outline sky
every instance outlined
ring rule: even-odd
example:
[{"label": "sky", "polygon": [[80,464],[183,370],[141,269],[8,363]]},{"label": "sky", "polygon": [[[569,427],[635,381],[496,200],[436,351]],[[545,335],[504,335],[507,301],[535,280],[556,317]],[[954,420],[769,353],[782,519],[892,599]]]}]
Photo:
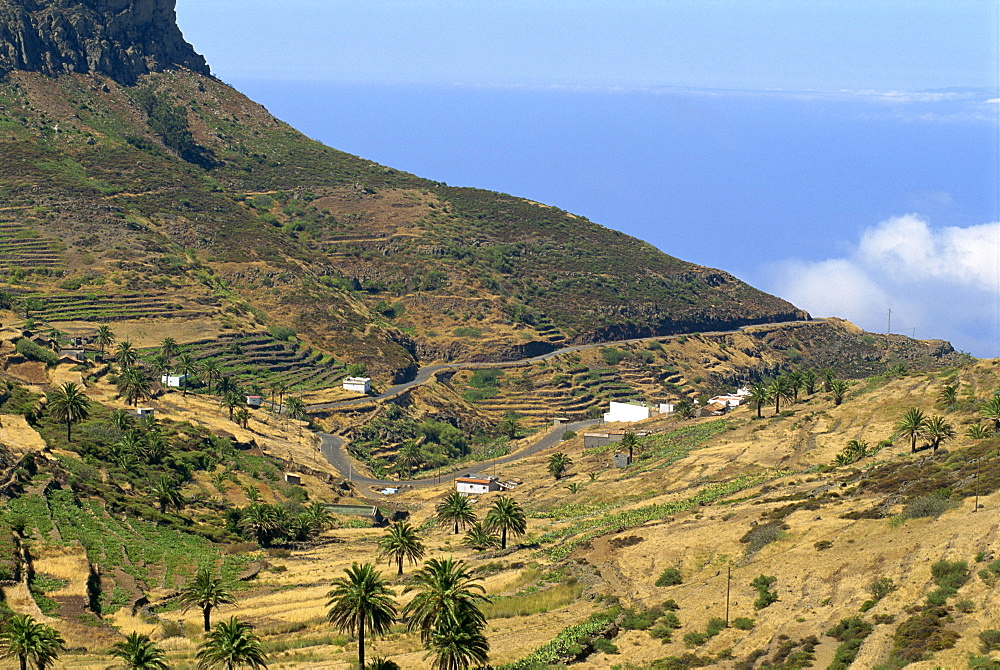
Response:
[{"label": "sky", "polygon": [[950,340],[956,348],[981,357],[1000,357],[1000,4],[992,0],[928,1],[505,0],[501,3],[472,0],[177,0],[178,21],[187,39],[208,59],[214,73],[310,136],[336,148],[449,184],[493,189],[550,204],[649,241],[669,255],[725,270],[818,316],[843,316],[868,330]]}]

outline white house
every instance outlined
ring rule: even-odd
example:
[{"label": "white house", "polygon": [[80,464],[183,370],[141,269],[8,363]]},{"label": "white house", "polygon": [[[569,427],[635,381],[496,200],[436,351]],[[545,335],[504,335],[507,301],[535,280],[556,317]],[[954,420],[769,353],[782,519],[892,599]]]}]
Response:
[{"label": "white house", "polygon": [[161,380],[161,384],[167,387],[180,388],[182,384],[186,384],[189,375],[181,374],[168,374],[170,373],[162,375]]},{"label": "white house", "polygon": [[660,403],[658,407],[659,413],[663,415],[672,413],[676,411],[676,407],[674,403]]},{"label": "white house", "polygon": [[652,411],[647,407],[628,403],[610,402],[609,407],[609,411],[603,415],[604,422],[635,422],[647,419],[652,416]]},{"label": "white house", "polygon": [[246,395],[246,403],[248,407],[258,408],[262,406],[263,402],[262,396],[256,395]]},{"label": "white house", "polygon": [[343,390],[366,394],[370,393],[371,389],[371,379],[366,377],[346,377],[343,381]]},{"label": "white house", "polygon": [[455,479],[457,493],[464,495],[473,495],[482,494],[493,491],[499,491],[501,488],[500,483],[497,477],[489,475],[473,474],[466,474]]}]

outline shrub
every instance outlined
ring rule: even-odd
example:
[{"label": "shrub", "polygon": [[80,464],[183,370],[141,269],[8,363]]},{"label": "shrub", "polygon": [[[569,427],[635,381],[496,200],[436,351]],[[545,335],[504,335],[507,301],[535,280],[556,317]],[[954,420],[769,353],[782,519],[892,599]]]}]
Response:
[{"label": "shrub", "polygon": [[681,584],[683,580],[680,570],[676,567],[671,566],[665,569],[657,579],[654,586],[661,587],[671,586]]},{"label": "shrub", "polygon": [[962,613],[971,613],[975,608],[974,603],[969,599],[962,599],[955,604],[955,609]]},{"label": "shrub", "polygon": [[732,624],[734,628],[745,631],[751,630],[755,624],[755,620],[748,617],[739,617],[734,620]]},{"label": "shrub", "polygon": [[822,540],[814,543],[814,547],[819,551],[821,551],[832,547],[834,542],[827,540]]},{"label": "shrub", "polygon": [[764,609],[778,600],[777,593],[769,589],[778,579],[773,576],[767,576],[762,574],[751,582],[751,586],[758,591],[758,597],[753,604],[754,608],[758,610]]},{"label": "shrub", "polygon": [[597,638],[592,640],[590,646],[596,651],[597,651],[609,654],[616,654],[620,651],[617,646],[609,640],[605,638]]},{"label": "shrub", "polygon": [[953,647],[959,636],[957,632],[944,628],[944,624],[951,620],[945,608],[933,607],[912,616],[898,626],[894,638],[893,657],[907,663],[923,659],[931,653]]},{"label": "shrub", "polygon": [[871,594],[874,601],[879,601],[892,592],[896,590],[896,586],[891,578],[882,577],[872,582],[869,586],[869,591]]},{"label": "shrub", "polygon": [[782,532],[780,524],[776,522],[770,522],[770,523],[758,525],[750,529],[744,536],[740,538],[740,542],[747,545],[745,552],[747,556],[754,554],[765,546],[778,540],[781,536]]},{"label": "shrub", "polygon": [[948,510],[957,506],[956,502],[952,501],[946,496],[940,493],[917,497],[905,505],[901,515],[904,520],[909,519],[931,517],[938,517]]},{"label": "shrub", "polygon": [[571,430],[566,430],[562,435],[562,441],[573,439],[577,436],[576,432]]},{"label": "shrub", "polygon": [[54,367],[58,361],[57,355],[53,352],[43,348],[26,338],[22,338],[17,341],[16,347],[16,351],[27,359],[44,363],[49,367]]},{"label": "shrub", "polygon": [[988,653],[994,650],[1000,649],[1000,631],[993,629],[987,629],[979,633],[980,646],[983,653]]},{"label": "shrub", "polygon": [[827,635],[841,642],[835,652],[833,661],[829,667],[830,670],[847,670],[855,659],[862,642],[872,632],[872,626],[864,621],[859,617],[852,617],[842,620],[835,626],[827,631]]},{"label": "shrub", "polygon": [[709,640],[709,636],[705,633],[693,631],[687,633],[682,637],[685,645],[690,648],[702,645]]}]

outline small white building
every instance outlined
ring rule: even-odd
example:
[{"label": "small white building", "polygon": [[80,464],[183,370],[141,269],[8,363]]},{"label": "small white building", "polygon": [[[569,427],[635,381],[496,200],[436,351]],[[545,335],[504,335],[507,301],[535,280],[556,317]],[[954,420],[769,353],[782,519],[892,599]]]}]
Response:
[{"label": "small white building", "polygon": [[610,402],[609,411],[603,415],[604,422],[635,422],[649,419],[652,415],[651,409],[645,406],[628,403]]},{"label": "small white building", "polygon": [[301,485],[302,474],[298,473],[289,472],[284,475],[285,483],[293,485]]},{"label": "small white building", "polygon": [[263,400],[262,396],[256,395],[246,395],[246,403],[248,407],[258,408],[262,406]]},{"label": "small white building", "polygon": [[146,416],[153,416],[155,412],[155,409],[150,407],[139,407],[134,410],[134,415],[139,417]]},{"label": "small white building", "polygon": [[162,375],[161,380],[161,384],[166,387],[180,388],[183,383],[185,386],[189,376],[185,374],[168,374],[170,373]]},{"label": "small white building", "polygon": [[343,390],[365,394],[371,393],[371,379],[366,377],[346,377],[343,381]]},{"label": "small white building", "polygon": [[455,479],[457,493],[464,495],[475,495],[482,494],[493,491],[499,491],[501,488],[500,483],[497,477],[489,475],[475,474],[466,474]]},{"label": "small white building", "polygon": [[676,407],[674,403],[659,403],[658,410],[659,414],[664,415],[673,413],[676,411]]}]

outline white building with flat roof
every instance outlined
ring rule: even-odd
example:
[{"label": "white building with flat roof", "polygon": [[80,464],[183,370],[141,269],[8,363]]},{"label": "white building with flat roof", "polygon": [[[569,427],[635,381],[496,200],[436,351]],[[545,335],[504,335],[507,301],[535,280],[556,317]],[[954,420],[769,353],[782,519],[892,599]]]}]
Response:
[{"label": "white building with flat roof", "polygon": [[455,479],[457,493],[464,495],[475,495],[487,493],[493,491],[499,491],[501,487],[498,478],[490,475],[474,474],[466,474]]},{"label": "white building with flat roof", "polygon": [[343,381],[343,389],[348,391],[366,394],[370,393],[371,389],[371,379],[366,377],[346,377]]},{"label": "white building with flat roof", "polygon": [[610,402],[609,407],[609,411],[603,415],[604,422],[635,422],[649,419],[652,415],[652,410],[645,406],[628,403]]}]

